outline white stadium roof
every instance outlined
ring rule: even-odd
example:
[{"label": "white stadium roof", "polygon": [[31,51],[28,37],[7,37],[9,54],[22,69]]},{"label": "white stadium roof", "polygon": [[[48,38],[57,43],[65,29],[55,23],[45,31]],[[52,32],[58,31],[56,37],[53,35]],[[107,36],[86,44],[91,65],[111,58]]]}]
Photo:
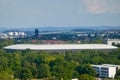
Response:
[{"label": "white stadium roof", "polygon": [[118,49],[117,47],[105,44],[17,44],[15,45],[11,45],[3,48],[6,50],[24,50],[28,49],[33,50],[38,50],[36,51],[41,50],[45,50],[48,51],[46,50],[50,51],[48,50],[52,51],[56,50],[54,51],[59,50],[83,50],[87,49],[94,50],[105,50]]}]

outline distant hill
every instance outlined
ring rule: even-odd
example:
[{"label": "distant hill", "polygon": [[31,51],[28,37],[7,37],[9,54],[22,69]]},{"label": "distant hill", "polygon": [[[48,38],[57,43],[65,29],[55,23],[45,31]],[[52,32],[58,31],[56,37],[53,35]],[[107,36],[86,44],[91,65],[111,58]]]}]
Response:
[{"label": "distant hill", "polygon": [[36,27],[28,28],[30,27],[24,28],[13,28],[0,26],[0,32],[7,31],[19,31],[17,30],[22,31],[34,31],[36,28],[40,30],[38,31],[64,31],[68,30],[79,31],[87,31],[100,30],[120,30],[120,26],[77,26],[63,27],[54,27],[50,26],[46,27]]},{"label": "distant hill", "polygon": [[7,30],[7,28],[6,27],[0,26],[0,32]]}]

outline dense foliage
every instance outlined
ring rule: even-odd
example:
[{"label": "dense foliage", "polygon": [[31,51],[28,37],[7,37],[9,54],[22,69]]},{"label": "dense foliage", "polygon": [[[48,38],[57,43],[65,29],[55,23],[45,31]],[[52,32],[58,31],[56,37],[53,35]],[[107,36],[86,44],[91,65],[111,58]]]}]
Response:
[{"label": "dense foliage", "polygon": [[[82,51],[75,52],[67,51],[66,53],[54,52],[53,53],[47,52],[36,52],[28,50],[19,52],[7,52],[1,49],[0,52],[0,78],[4,78],[12,76],[15,78],[25,79],[38,78],[55,79],[59,80],[62,78],[66,80],[68,80],[72,78],[79,77],[79,75],[85,74],[93,76],[97,75],[96,74],[96,73],[90,65],[91,64],[101,64],[105,63],[116,64],[120,64],[120,50],[110,52],[100,51],[90,51],[92,50]],[[5,76],[5,77],[3,76],[4,74]],[[2,77],[1,75],[2,73]]]}]

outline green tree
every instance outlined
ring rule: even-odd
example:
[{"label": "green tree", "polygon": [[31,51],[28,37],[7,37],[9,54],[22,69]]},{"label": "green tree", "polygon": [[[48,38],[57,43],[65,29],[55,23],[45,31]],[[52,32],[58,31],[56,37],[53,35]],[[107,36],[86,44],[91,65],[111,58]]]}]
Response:
[{"label": "green tree", "polygon": [[120,79],[120,69],[118,69],[115,76],[117,79]]},{"label": "green tree", "polygon": [[6,46],[8,46],[14,44],[14,40],[12,39],[8,39],[10,40],[0,40],[0,49],[1,49]]},{"label": "green tree", "polygon": [[50,63],[51,68],[51,72],[53,74],[50,76],[55,76],[58,80],[62,79],[66,80],[70,80],[71,79],[74,67],[73,66],[70,62],[66,61],[62,58],[57,58],[57,59],[53,61]]},{"label": "green tree", "polygon": [[50,66],[49,68],[48,64],[40,64],[37,69],[37,72],[38,78],[49,78],[50,76]]},{"label": "green tree", "polygon": [[76,68],[76,69],[80,75],[83,74],[87,74],[92,76],[96,76],[96,71],[90,66],[92,65],[86,64],[82,65],[81,65]]},{"label": "green tree", "polygon": [[39,72],[37,70],[38,66],[37,68],[36,63],[32,62],[31,65],[30,69],[32,73],[33,77],[34,78],[38,78],[38,76],[37,72]]},{"label": "green tree", "polygon": [[22,67],[26,68],[30,68],[31,65],[29,61],[25,60],[22,62]]},{"label": "green tree", "polygon": [[30,70],[31,69],[24,68],[20,68],[17,72],[16,74],[18,74],[17,77],[18,78],[24,80],[31,79],[32,78],[32,74]]},{"label": "green tree", "polygon": [[79,78],[79,73],[76,71],[75,70],[72,74],[72,78]]},{"label": "green tree", "polygon": [[5,71],[8,67],[8,59],[6,57],[2,56],[1,58],[0,56],[0,66],[1,70],[0,68],[1,72],[3,69]]},{"label": "green tree", "polygon": [[79,80],[95,80],[95,77],[93,76],[91,76],[87,74],[82,74],[81,76],[80,74]]},{"label": "green tree", "polygon": [[20,79],[24,80],[31,79],[32,78],[32,74],[30,70],[25,68],[26,69],[22,69],[20,72]]},{"label": "green tree", "polygon": [[14,77],[12,77],[14,76],[9,74],[9,73],[2,71],[4,72],[0,73],[0,80],[13,80]]}]

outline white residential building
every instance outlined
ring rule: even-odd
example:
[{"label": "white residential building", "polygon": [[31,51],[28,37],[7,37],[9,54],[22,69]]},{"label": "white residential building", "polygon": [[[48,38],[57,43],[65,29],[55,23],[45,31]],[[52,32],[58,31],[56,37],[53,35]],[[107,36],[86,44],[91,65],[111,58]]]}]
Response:
[{"label": "white residential building", "polygon": [[116,65],[110,64],[103,64],[101,65],[107,66],[111,66],[116,67],[116,70],[120,69],[120,65]]},{"label": "white residential building", "polygon": [[14,35],[17,36],[19,35],[19,32],[14,32]]},{"label": "white residential building", "polygon": [[8,32],[7,34],[9,38],[24,38],[26,36],[25,32]]},{"label": "white residential building", "polygon": [[98,77],[107,78],[114,78],[116,73],[116,66],[109,65],[107,64],[108,65],[102,64],[104,65],[92,65],[92,67],[96,70],[97,74]]},{"label": "white residential building", "polygon": [[7,32],[8,36],[13,36],[15,34],[12,32],[8,32],[8,34]]},{"label": "white residential building", "polygon": [[76,35],[79,37],[87,37],[89,35],[86,33],[81,33]]},{"label": "white residential building", "polygon": [[91,37],[95,37],[95,34],[90,34]]},{"label": "white residential building", "polygon": [[25,36],[26,34],[23,32],[19,32],[20,37],[21,36]]},{"label": "white residential building", "polygon": [[112,45],[113,43],[118,44],[120,44],[120,39],[108,39],[107,42],[108,45]]},{"label": "white residential building", "polygon": [[1,33],[0,34],[0,39],[7,39],[8,38],[7,34]]}]

